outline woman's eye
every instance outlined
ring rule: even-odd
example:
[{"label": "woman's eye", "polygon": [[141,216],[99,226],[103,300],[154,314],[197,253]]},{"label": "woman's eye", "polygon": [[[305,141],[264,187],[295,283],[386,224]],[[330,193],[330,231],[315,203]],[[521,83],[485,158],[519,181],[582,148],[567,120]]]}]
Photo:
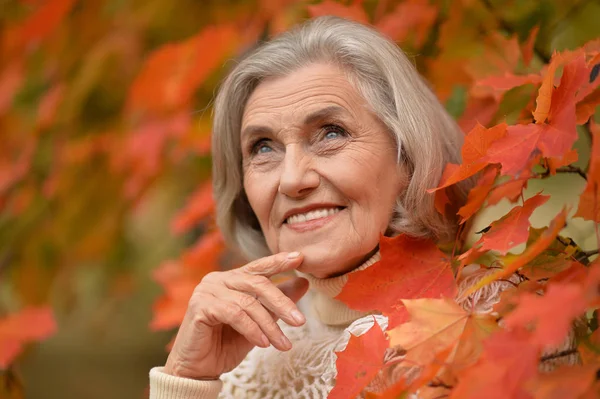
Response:
[{"label": "woman's eye", "polygon": [[342,128],[336,125],[329,125],[324,127],[325,133],[324,138],[327,139],[334,139],[345,136],[346,135],[346,131]]},{"label": "woman's eye", "polygon": [[267,153],[272,151],[272,149],[268,144],[267,140],[262,139],[255,143],[252,147],[252,153],[254,154],[258,154]]}]

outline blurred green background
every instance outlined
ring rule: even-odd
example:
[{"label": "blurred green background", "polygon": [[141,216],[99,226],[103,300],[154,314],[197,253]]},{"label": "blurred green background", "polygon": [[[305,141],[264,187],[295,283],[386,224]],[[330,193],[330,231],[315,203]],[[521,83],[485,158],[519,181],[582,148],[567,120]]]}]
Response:
[{"label": "blurred green background", "polygon": [[[475,90],[477,79],[506,72],[522,74],[541,70],[555,50],[572,49],[600,36],[600,1],[404,0],[324,1],[258,0],[251,1],[183,0],[46,0],[0,1],[1,50],[0,55],[0,319],[27,306],[51,306],[58,326],[56,333],[41,342],[31,344],[0,373],[0,395],[9,398],[139,398],[147,396],[148,369],[165,363],[167,346],[183,313],[189,292],[205,272],[239,262],[223,255],[223,245],[213,227],[210,185],[210,103],[216,87],[236,57],[256,44],[310,17],[331,13],[374,24],[404,48],[465,131],[476,121],[489,125],[506,119],[510,124],[523,120],[537,90],[532,85],[512,90],[502,99]],[[545,209],[535,213],[533,225],[543,226],[562,204],[575,202],[585,183],[573,175],[561,175],[530,185],[529,191],[547,190],[554,196]],[[585,250],[594,248],[593,225],[574,221],[567,231]],[[474,227],[484,226],[511,205],[506,202],[484,212]],[[583,130],[577,144],[582,168],[588,163],[590,140]]]}]

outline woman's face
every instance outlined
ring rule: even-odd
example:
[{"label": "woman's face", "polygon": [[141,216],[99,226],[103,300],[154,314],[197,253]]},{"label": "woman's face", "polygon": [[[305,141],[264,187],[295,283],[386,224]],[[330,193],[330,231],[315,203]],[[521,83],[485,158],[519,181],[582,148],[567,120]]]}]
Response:
[{"label": "woman's face", "polygon": [[405,188],[407,179],[403,168],[397,165],[397,151],[395,143],[385,127],[369,109],[365,101],[337,67],[327,64],[312,64],[283,77],[266,80],[259,85],[248,100],[243,116],[241,134],[244,176],[243,183],[250,204],[257,217],[269,248],[274,253],[285,251],[298,251],[304,254],[304,261],[299,270],[320,277],[329,277],[349,271],[368,258],[377,247],[380,234],[384,233],[392,215],[397,196]]}]

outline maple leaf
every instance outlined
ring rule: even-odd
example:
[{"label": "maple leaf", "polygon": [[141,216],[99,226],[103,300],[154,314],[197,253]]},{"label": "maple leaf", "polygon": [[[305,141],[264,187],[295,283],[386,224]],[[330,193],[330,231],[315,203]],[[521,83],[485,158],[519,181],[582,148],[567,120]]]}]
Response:
[{"label": "maple leaf", "polygon": [[521,46],[521,50],[523,61],[526,66],[529,66],[533,57],[534,47],[537,36],[539,32],[539,24],[538,26],[533,27],[524,43]]},{"label": "maple leaf", "polygon": [[479,289],[499,279],[508,277],[525,265],[534,259],[547,248],[556,238],[564,226],[566,220],[567,212],[564,208],[551,222],[550,225],[535,242],[528,246],[522,254],[515,258],[509,258],[505,260],[504,268],[483,278],[475,284],[466,290],[461,294],[461,298],[467,297]]},{"label": "maple leaf", "polygon": [[[540,373],[534,380],[527,383],[527,390],[532,394],[535,399],[553,399],[576,398],[580,399],[593,385],[596,379],[599,364],[594,364],[590,365],[583,365],[563,366],[549,373]],[[598,397],[594,395],[589,397]]]},{"label": "maple leaf", "polygon": [[209,180],[201,185],[195,192],[191,194],[184,208],[179,211],[171,223],[171,230],[175,233],[180,234],[185,232],[195,226],[198,222],[207,217],[214,211],[214,203],[212,187],[212,180]]},{"label": "maple leaf", "polygon": [[354,398],[360,393],[382,368],[384,364],[384,354],[389,345],[386,337],[378,323],[374,319],[374,325],[367,332],[358,337],[351,334],[346,348],[341,352],[336,352],[337,357],[336,364],[337,373],[336,380],[336,384],[328,396],[329,399],[341,399]]},{"label": "maple leaf", "polygon": [[538,194],[524,201],[523,206],[516,206],[507,214],[498,220],[491,223],[489,231],[485,233],[476,245],[481,244],[481,250],[495,250],[504,255],[512,248],[527,241],[530,224],[529,219],[535,209],[547,202],[550,197]]},{"label": "maple leaf", "polygon": [[415,46],[420,47],[425,41],[438,14],[438,7],[421,0],[409,0],[401,3],[391,12],[378,21],[375,26],[380,32],[398,42],[403,42],[409,34],[414,33],[415,37]]},{"label": "maple leaf", "polygon": [[[505,72],[505,74],[500,76],[490,76],[477,81],[474,89],[479,93],[484,93],[492,95],[498,101],[501,99],[504,93],[516,87],[522,86],[526,84],[531,84],[538,85],[542,80],[539,74],[515,75],[509,72]],[[486,88],[492,89],[490,91]]]},{"label": "maple leaf", "polygon": [[446,299],[425,299],[403,300],[403,303],[410,315],[410,321],[386,332],[390,338],[390,347],[398,346],[407,351],[403,361],[410,366],[418,365],[425,366],[433,361],[437,355],[445,350],[452,349],[455,355],[453,360],[460,364],[460,368],[474,362],[478,357],[482,349],[481,341],[497,328],[496,320],[486,315],[477,315],[466,312],[452,300]]},{"label": "maple leaf", "polygon": [[475,186],[469,192],[466,203],[459,210],[457,215],[461,216],[460,224],[464,223],[479,210],[480,210],[488,194],[492,188],[496,177],[498,173],[498,168],[494,167],[490,167],[480,178]]},{"label": "maple leaf", "polygon": [[600,129],[597,124],[591,122],[590,129],[593,135],[592,140],[592,150],[590,156],[590,164],[587,176],[587,183],[583,192],[580,196],[577,210],[574,216],[593,221],[600,222],[600,136]]},{"label": "maple leaf", "polygon": [[491,122],[499,107],[499,103],[493,96],[485,95],[484,96],[478,95],[471,90],[468,96],[465,109],[458,121],[460,128],[465,132],[471,131],[477,124],[486,125]]},{"label": "maple leaf", "polygon": [[16,313],[11,314],[4,318],[0,319],[0,368],[7,368],[14,359],[20,354],[23,345],[30,342],[43,340],[54,334],[56,330],[56,324],[52,310],[48,305],[43,307],[27,307]]},{"label": "maple leaf", "polygon": [[166,110],[177,109],[190,101],[195,90],[209,75],[215,69],[220,66],[223,59],[232,52],[241,39],[238,31],[231,23],[222,25],[206,27],[194,36],[178,43],[166,45],[151,53],[140,72],[131,86],[128,99],[128,110],[133,111],[151,111],[159,114]]},{"label": "maple leaf", "polygon": [[516,202],[518,198],[520,198],[523,192],[527,185],[529,178],[520,178],[518,179],[512,179],[496,186],[492,189],[487,199],[488,206],[495,205],[501,200],[505,198],[509,200],[512,203]]},{"label": "maple leaf", "polygon": [[503,123],[488,129],[478,123],[467,135],[462,148],[462,163],[459,169],[454,172],[448,179],[440,183],[437,188],[428,190],[429,193],[446,187],[472,176],[487,166],[489,163],[486,159],[486,155],[488,150],[494,141],[501,139],[506,134],[507,125]]},{"label": "maple leaf", "polygon": [[362,1],[354,1],[349,5],[344,5],[332,0],[326,0],[318,4],[307,6],[310,16],[314,18],[316,17],[328,15],[333,15],[353,20],[365,24],[369,24],[369,19],[362,6]]},{"label": "maple leaf", "polygon": [[543,297],[533,293],[522,293],[517,299],[518,307],[504,319],[507,328],[525,328],[535,325],[531,340],[542,348],[554,346],[560,344],[568,334],[573,320],[584,312],[588,303],[579,284],[550,284]]},{"label": "maple leaf", "polygon": [[[576,58],[565,66],[559,87],[555,89],[550,85],[551,95],[546,94],[546,80],[542,84],[538,98],[538,106],[534,114],[537,123],[522,125],[508,126],[505,137],[493,142],[487,152],[486,160],[491,163],[500,163],[502,167],[501,174],[517,176],[528,164],[533,157],[539,154],[547,158],[553,157],[560,158],[572,147],[577,138],[575,114],[575,96],[579,88],[587,79],[585,62],[582,56]],[[546,103],[543,99],[550,98]]]},{"label": "maple leaf", "polygon": [[479,361],[459,374],[459,380],[450,395],[450,399],[477,399],[481,398],[492,399],[530,399],[529,393],[524,389],[523,385],[537,374],[538,352],[530,343],[526,335],[503,331],[499,331],[493,334],[484,341],[482,355]]},{"label": "maple leaf", "polygon": [[[549,278],[571,267],[573,260],[570,258],[579,250],[575,244],[564,238],[559,239],[557,238],[541,253],[532,260],[524,265],[520,271],[524,276],[531,280],[537,280]],[[548,228],[541,228],[539,229],[531,227],[529,232],[529,236],[527,240],[527,246],[532,245],[543,233]],[[511,257],[515,259],[521,255],[509,255],[504,259],[509,260]],[[569,244],[564,244],[565,241]]]},{"label": "maple leaf", "polygon": [[368,311],[378,310],[389,317],[389,328],[392,328],[407,319],[408,314],[401,301],[405,299],[452,297],[456,294],[456,283],[451,268],[449,259],[436,246],[434,242],[428,239],[416,238],[402,234],[396,237],[390,238],[382,236],[380,242],[381,260],[370,267],[350,274],[348,279],[341,292],[336,298],[355,310]]}]

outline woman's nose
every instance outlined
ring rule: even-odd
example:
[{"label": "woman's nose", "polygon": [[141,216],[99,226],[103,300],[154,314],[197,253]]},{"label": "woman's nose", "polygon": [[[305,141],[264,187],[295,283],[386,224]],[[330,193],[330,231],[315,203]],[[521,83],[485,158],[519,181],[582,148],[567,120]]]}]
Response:
[{"label": "woman's nose", "polygon": [[279,188],[279,192],[289,197],[295,198],[305,196],[317,188],[320,182],[320,178],[318,174],[313,168],[313,162],[312,157],[301,149],[299,144],[287,147],[282,167]]}]

